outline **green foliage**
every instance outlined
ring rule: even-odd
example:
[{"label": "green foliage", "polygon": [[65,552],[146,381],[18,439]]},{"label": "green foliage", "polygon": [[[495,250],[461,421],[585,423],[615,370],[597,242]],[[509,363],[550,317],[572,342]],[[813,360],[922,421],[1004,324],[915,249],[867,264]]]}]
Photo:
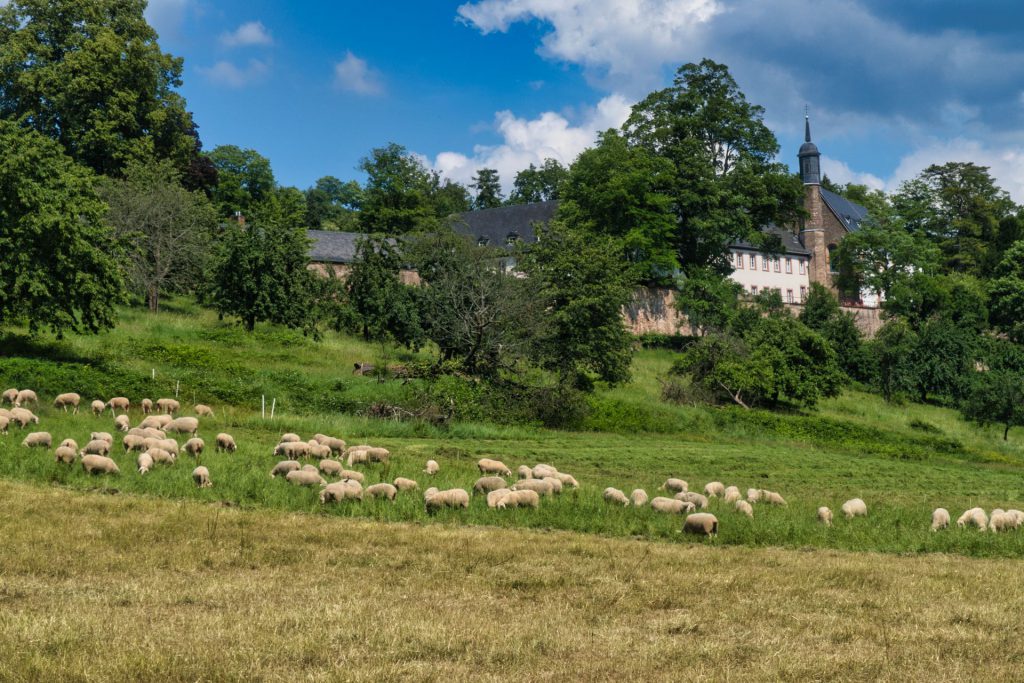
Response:
[{"label": "green foliage", "polygon": [[25,320],[33,332],[47,327],[60,334],[72,331],[97,332],[114,324],[116,304],[124,299],[124,282],[118,263],[120,251],[109,228],[103,222],[105,206],[95,193],[95,178],[93,174],[67,157],[58,144],[13,122],[0,120],[0,291],[0,325]]},{"label": "green foliage", "polygon": [[976,332],[947,318],[940,318],[927,321],[919,330],[917,344],[909,360],[915,367],[914,373],[917,378],[917,395],[921,401],[926,401],[929,395],[948,400],[959,400],[967,389],[977,355],[979,338]]},{"label": "green foliage", "polygon": [[970,276],[952,275],[931,275],[923,273],[914,273],[906,279],[899,281],[883,304],[886,314],[892,317],[901,317],[918,331],[929,319],[946,318],[965,328],[979,332],[988,326],[988,309],[987,292],[980,281]]},{"label": "green foliage", "polygon": [[837,299],[828,289],[818,283],[812,283],[804,306],[799,316],[799,320],[826,339],[836,352],[840,366],[852,378],[864,380],[871,376],[862,347],[862,337],[853,314],[841,310]]},{"label": "green foliage", "polygon": [[561,163],[554,159],[546,158],[540,168],[531,163],[529,167],[518,172],[515,177],[513,189],[508,200],[508,204],[521,204],[555,200],[560,198],[561,187],[568,175],[568,171]]},{"label": "green foliage", "polygon": [[364,339],[377,341],[392,340],[413,349],[419,348],[423,341],[423,333],[412,289],[400,283],[401,255],[392,240],[378,236],[369,236],[358,241],[356,249],[356,258],[347,281],[349,302],[357,318],[357,325]]},{"label": "green foliage", "polygon": [[1017,241],[1006,252],[1003,259],[995,270],[994,278],[987,284],[991,303],[990,319],[994,328],[1006,334],[1019,343],[1024,342],[1024,241]]},{"label": "green foliage", "polygon": [[0,7],[0,118],[16,121],[59,143],[71,158],[102,175],[119,175],[129,162],[155,158],[172,160],[178,169],[184,172],[196,158],[199,138],[183,98],[175,90],[180,87],[183,61],[161,51],[156,33],[143,16],[147,3],[142,0],[13,0]]},{"label": "green foliage", "polygon": [[918,335],[905,320],[892,319],[883,326],[868,346],[867,351],[874,365],[878,387],[886,401],[900,401],[911,395],[916,395],[918,384],[918,368],[915,362],[914,353],[918,345]]},{"label": "green foliage", "polygon": [[270,161],[252,149],[242,149],[234,145],[222,145],[217,147],[207,155],[218,173],[218,184],[213,193],[212,199],[220,216],[224,218],[231,217],[238,211],[247,217],[257,204],[266,200],[274,191],[276,184]]},{"label": "green foliage", "polygon": [[722,275],[710,268],[695,268],[679,280],[676,302],[677,308],[684,314],[692,329],[704,334],[711,332],[723,332],[730,327],[739,314],[739,297],[743,289],[741,285]]},{"label": "green foliage", "polygon": [[1015,426],[1024,426],[1024,373],[1000,369],[976,373],[961,409],[965,418],[976,422],[980,425],[1000,424],[1004,427],[1003,436],[1004,441],[1008,439],[1010,429]]},{"label": "green foliage", "polygon": [[469,187],[477,191],[471,207],[476,210],[495,208],[503,205],[503,199],[498,171],[494,169],[484,168],[478,170]]},{"label": "green foliage", "polygon": [[363,189],[355,180],[343,182],[332,176],[326,176],[319,179],[314,186],[305,191],[306,205],[306,224],[313,229],[325,229],[347,231],[354,231],[358,229],[358,212],[362,202]]}]

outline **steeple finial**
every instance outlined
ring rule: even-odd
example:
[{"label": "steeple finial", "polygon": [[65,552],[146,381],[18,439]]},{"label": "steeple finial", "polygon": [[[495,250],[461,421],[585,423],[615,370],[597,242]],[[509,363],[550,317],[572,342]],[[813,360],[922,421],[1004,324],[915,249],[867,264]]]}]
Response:
[{"label": "steeple finial", "polygon": [[811,137],[809,119],[809,109],[807,105],[805,105],[805,142],[811,142]]}]

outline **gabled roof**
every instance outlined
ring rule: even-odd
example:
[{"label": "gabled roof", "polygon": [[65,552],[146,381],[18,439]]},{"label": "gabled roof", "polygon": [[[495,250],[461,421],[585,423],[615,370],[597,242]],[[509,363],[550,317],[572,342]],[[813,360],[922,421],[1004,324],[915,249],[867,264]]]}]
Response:
[{"label": "gabled roof", "polygon": [[[784,253],[803,256],[809,256],[811,253],[799,240],[796,234],[788,230],[780,228],[774,225],[770,225],[763,228],[763,232],[778,236],[780,239]],[[746,241],[737,241],[730,245],[732,249],[741,249],[760,252],[761,248],[757,247]]]},{"label": "gabled roof", "polygon": [[820,193],[822,198],[826,204],[848,231],[855,231],[859,229],[862,222],[867,216],[868,212],[866,208],[828,190],[821,188]]},{"label": "gabled roof", "polygon": [[543,202],[505,206],[462,213],[454,216],[451,226],[456,233],[466,235],[489,246],[505,246],[510,236],[515,236],[518,240],[529,243],[537,241],[534,225],[546,223],[553,219],[560,203],[556,200]]},{"label": "gabled roof", "polygon": [[310,261],[316,263],[331,263],[346,264],[354,262],[357,242],[366,235],[362,233],[316,230],[307,230],[307,236],[313,241],[310,252]]}]

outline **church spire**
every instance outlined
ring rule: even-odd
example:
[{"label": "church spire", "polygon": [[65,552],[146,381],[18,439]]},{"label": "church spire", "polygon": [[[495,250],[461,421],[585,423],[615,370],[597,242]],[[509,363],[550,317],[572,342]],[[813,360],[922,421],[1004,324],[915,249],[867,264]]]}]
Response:
[{"label": "church spire", "polygon": [[811,136],[809,120],[809,115],[805,106],[805,142],[811,142]]},{"label": "church spire", "polygon": [[820,154],[817,147],[811,140],[809,117],[805,106],[805,142],[801,147],[798,154],[801,178],[805,185],[820,185]]}]

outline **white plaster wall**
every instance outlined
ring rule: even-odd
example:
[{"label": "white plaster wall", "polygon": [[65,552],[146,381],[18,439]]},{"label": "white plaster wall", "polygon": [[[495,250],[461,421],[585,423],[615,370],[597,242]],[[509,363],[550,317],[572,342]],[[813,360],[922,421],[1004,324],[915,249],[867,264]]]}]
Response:
[{"label": "white plaster wall", "polygon": [[[809,291],[809,278],[808,257],[793,255],[782,255],[778,257],[779,271],[775,271],[775,260],[768,258],[768,270],[764,271],[764,256],[757,252],[733,250],[733,272],[730,278],[744,287],[744,291],[750,293],[755,286],[759,293],[767,288],[780,290],[784,302],[787,302],[787,290],[792,290],[794,303],[801,303],[800,293],[802,287]],[[791,259],[792,273],[786,273],[786,259]],[[756,268],[751,270],[750,261],[752,255],[756,260]],[[742,259],[742,269],[736,262],[737,255]],[[803,274],[799,271],[803,262]]]}]

